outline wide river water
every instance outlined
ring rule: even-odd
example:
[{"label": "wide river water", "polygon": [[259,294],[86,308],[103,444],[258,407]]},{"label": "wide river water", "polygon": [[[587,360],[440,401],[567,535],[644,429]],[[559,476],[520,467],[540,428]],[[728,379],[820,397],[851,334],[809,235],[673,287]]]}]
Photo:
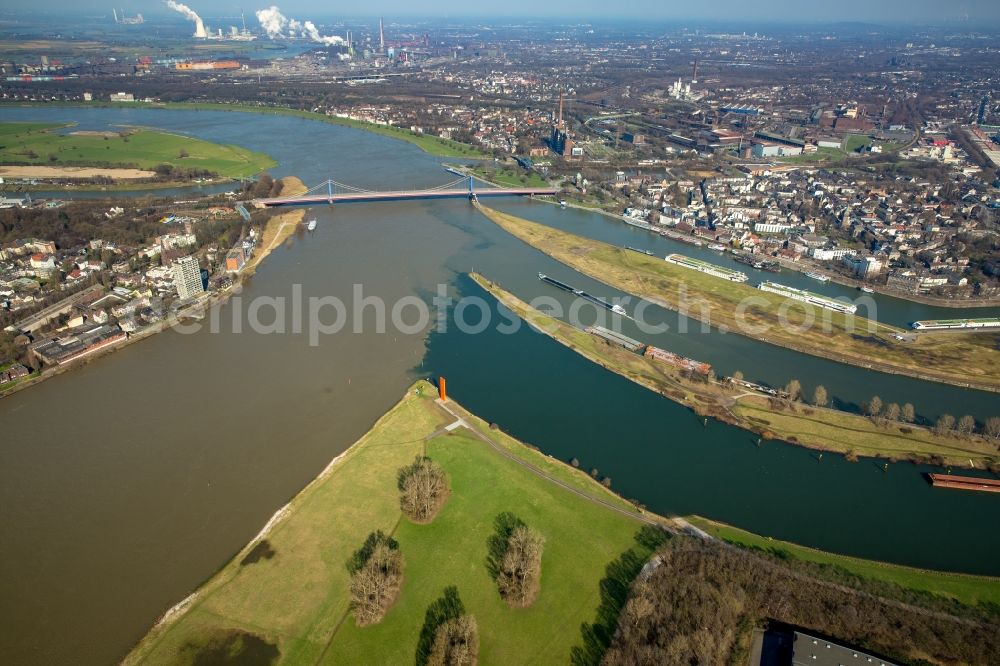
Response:
[{"label": "wide river water", "polygon": [[[600,296],[623,295],[549,259],[502,231],[462,201],[364,204],[313,209],[320,226],[272,253],[239,297],[217,308],[218,331],[166,332],[0,401],[0,652],[10,664],[106,664],[121,658],[163,611],[197,587],[251,538],[273,513],[371,425],[415,378],[445,375],[452,396],[479,415],[559,459],[575,458],[611,477],[617,490],[664,514],[698,513],[758,532],[824,549],[936,569],[1000,574],[1000,497],[930,488],[917,465],[847,460],[757,438],[740,429],[696,419],[690,412],[581,358],[524,326],[514,334],[429,327],[420,333],[378,332],[373,309],[364,312],[362,331],[323,335],[313,347],[307,333],[234,332],[233,318],[245,320],[249,303],[262,296],[292,300],[299,284],[303,298],[337,295],[350,306],[355,283],[391,305],[407,295],[428,302],[442,283],[452,296],[479,296],[498,320],[495,302],[464,274],[474,268],[526,300],[546,294],[568,305],[567,295],[537,281],[540,270]],[[0,120],[76,121],[89,130],[122,124],[153,126],[270,153],[279,163],[274,175],[295,174],[311,185],[329,178],[371,189],[413,189],[453,181],[437,159],[405,143],[359,131],[295,118],[235,113],[125,109],[2,109]],[[650,307],[649,319],[670,324],[668,333],[643,334],[626,321],[624,333],[775,386],[799,377],[807,392],[821,382],[839,404],[852,408],[877,392],[885,401],[912,402],[926,419],[945,412],[986,417],[1000,413],[999,396],[844,366],[691,324],[688,333],[678,333],[679,315]],[[489,204],[537,221],[610,242],[728,262],[715,253],[661,239],[600,215],[537,202],[497,200]],[[879,319],[896,324],[954,312],[875,295]],[[753,275],[856,299],[856,291],[787,273]],[[464,318],[475,324],[473,307]]]}]

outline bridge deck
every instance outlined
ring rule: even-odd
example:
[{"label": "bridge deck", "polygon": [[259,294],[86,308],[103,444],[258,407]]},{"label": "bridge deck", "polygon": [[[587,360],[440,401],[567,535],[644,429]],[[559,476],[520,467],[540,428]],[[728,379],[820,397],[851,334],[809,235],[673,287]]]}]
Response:
[{"label": "bridge deck", "polygon": [[[283,206],[370,202],[379,201],[395,201],[456,198],[467,198],[471,195],[468,189],[452,190],[338,193],[331,195],[324,193],[293,197],[280,197],[254,200],[254,205],[259,208]],[[477,190],[473,192],[479,199],[483,197],[549,195],[556,195],[560,190],[548,188],[530,188],[512,189],[497,188]]]}]

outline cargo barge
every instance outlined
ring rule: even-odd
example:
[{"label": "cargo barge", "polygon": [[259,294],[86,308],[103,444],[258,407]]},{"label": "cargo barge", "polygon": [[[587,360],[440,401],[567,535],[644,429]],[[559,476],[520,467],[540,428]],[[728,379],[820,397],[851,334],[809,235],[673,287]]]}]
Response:
[{"label": "cargo barge", "polygon": [[640,352],[644,349],[645,345],[639,341],[633,339],[611,330],[604,327],[595,325],[584,329],[586,332],[601,338],[608,342],[624,348],[633,352]]},{"label": "cargo barge", "polygon": [[965,490],[971,490],[985,492],[1000,493],[1000,479],[996,479],[932,473],[928,475],[933,486]]},{"label": "cargo barge", "polygon": [[627,224],[631,226],[637,227],[649,231],[657,231],[657,228],[650,224],[636,219],[628,216],[622,216],[623,221]]},{"label": "cargo barge", "polygon": [[539,279],[565,291],[567,291],[607,309],[618,315],[629,316],[624,308],[617,304],[613,304],[601,298],[575,288],[567,284],[538,272]]},{"label": "cargo barge", "polygon": [[541,280],[558,288],[572,293],[579,294],[580,292],[573,287],[556,279],[539,272],[537,277]]},{"label": "cargo barge", "polygon": [[856,313],[857,305],[846,303],[811,292],[768,281],[764,281],[758,285],[758,289],[788,298],[834,311],[850,314]]},{"label": "cargo barge", "polygon": [[671,254],[664,258],[667,262],[734,282],[746,282],[749,278],[745,273],[722,267],[706,262],[679,254]]},{"label": "cargo barge", "polygon": [[970,329],[985,329],[1000,328],[1000,318],[981,318],[979,319],[960,319],[938,320],[927,320],[917,321],[912,324],[913,328],[919,330],[947,330]]},{"label": "cargo barge", "polygon": [[704,247],[704,242],[690,235],[671,231],[667,229],[660,229],[659,232],[661,236],[680,242],[698,247]]},{"label": "cargo barge", "polygon": [[752,267],[758,270],[762,270],[772,272],[780,272],[780,264],[775,261],[758,260],[749,255],[743,254],[736,254],[733,259],[738,262]]}]

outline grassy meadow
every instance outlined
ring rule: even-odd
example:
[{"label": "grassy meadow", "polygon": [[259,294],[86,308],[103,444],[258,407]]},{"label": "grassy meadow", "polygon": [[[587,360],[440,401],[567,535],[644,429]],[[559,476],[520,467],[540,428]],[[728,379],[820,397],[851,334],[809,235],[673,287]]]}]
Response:
[{"label": "grassy meadow", "polygon": [[120,132],[73,134],[60,133],[55,130],[68,126],[55,123],[0,123],[0,164],[39,165],[51,167],[86,166],[125,167],[150,170],[161,164],[168,164],[181,169],[204,170],[226,178],[238,178],[252,176],[277,164],[269,156],[236,146],[217,144],[185,136],[144,129],[131,129]]},{"label": "grassy meadow", "polygon": [[[612,622],[615,614],[601,588],[611,580],[623,592],[654,546],[640,534],[644,524],[629,515],[636,510],[583,474],[518,443],[461,410],[462,419],[495,441],[498,451],[461,426],[448,434],[442,427],[456,420],[434,401],[434,387],[421,381],[365,436],[294,499],[264,538],[253,541],[204,585],[182,610],[153,629],[124,661],[129,664],[190,663],[222,654],[256,655],[289,664],[417,664],[428,609],[450,592],[479,623],[481,664],[567,663],[573,655],[594,657],[593,624]],[[510,609],[500,597],[486,564],[496,516],[509,511],[545,536],[540,595],[529,609]],[[345,561],[376,528],[393,535],[404,558],[404,579],[399,597],[379,624],[360,628],[349,613],[349,577]],[[450,476],[451,496],[431,524],[414,524],[400,514],[396,471],[422,452],[437,461]],[[553,478],[623,510],[619,512],[585,498],[523,467],[522,460]]]}]

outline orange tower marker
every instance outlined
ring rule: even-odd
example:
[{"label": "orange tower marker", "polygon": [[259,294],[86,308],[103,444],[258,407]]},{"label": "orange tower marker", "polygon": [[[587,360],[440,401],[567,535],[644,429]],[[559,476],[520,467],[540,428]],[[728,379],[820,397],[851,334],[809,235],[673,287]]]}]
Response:
[{"label": "orange tower marker", "polygon": [[446,381],[443,376],[439,378],[439,398],[442,402],[447,400],[446,389]]}]

